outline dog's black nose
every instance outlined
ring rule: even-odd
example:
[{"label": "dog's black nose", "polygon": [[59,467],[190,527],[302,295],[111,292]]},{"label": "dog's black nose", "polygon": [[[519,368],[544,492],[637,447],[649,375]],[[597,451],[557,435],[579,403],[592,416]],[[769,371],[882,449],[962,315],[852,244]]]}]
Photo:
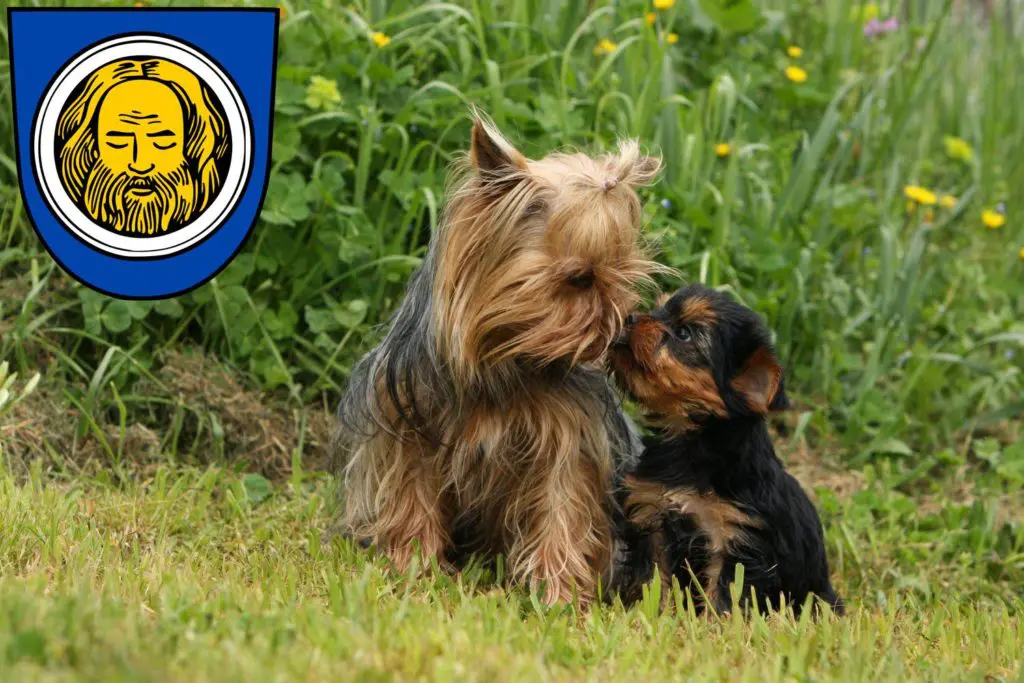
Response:
[{"label": "dog's black nose", "polygon": [[638,319],[637,314],[629,314],[625,319],[624,323],[627,328],[635,325]]}]

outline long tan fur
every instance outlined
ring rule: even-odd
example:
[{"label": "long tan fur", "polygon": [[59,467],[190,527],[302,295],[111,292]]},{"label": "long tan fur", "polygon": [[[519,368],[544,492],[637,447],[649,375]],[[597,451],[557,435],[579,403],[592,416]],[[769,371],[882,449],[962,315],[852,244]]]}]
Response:
[{"label": "long tan fur", "polygon": [[575,589],[584,600],[593,597],[598,579],[610,565],[613,474],[636,446],[601,369],[606,350],[639,298],[636,290],[657,267],[642,252],[640,236],[641,205],[634,188],[653,179],[659,161],[641,155],[635,142],[622,142],[617,153],[594,158],[581,154],[554,154],[538,161],[527,160],[487,121],[476,119],[471,150],[455,177],[444,215],[422,270],[416,275],[384,341],[358,366],[341,408],[347,494],[345,524],[353,535],[374,540],[401,567],[407,567],[414,538],[427,554],[440,556],[453,549],[455,535],[468,539],[475,551],[506,554],[513,579],[534,586],[545,584],[547,601],[567,600]]}]

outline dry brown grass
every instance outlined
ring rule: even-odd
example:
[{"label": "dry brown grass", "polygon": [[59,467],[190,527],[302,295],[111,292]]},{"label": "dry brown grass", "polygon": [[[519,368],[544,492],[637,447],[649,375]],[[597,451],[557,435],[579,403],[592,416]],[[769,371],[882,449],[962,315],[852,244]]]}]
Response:
[{"label": "dry brown grass", "polygon": [[16,470],[23,470],[32,460],[42,460],[47,466],[74,471],[91,471],[118,463],[128,470],[142,475],[161,461],[173,460],[193,461],[199,464],[220,460],[245,463],[243,468],[272,477],[283,477],[291,473],[293,452],[301,446],[304,469],[318,469],[326,463],[332,423],[330,412],[326,408],[291,407],[275,397],[246,386],[231,371],[199,351],[176,351],[166,354],[153,379],[142,380],[133,390],[135,395],[153,399],[152,410],[132,412],[143,417],[121,429],[113,401],[102,401],[89,413],[77,408],[67,396],[79,393],[77,387],[59,387],[45,378],[31,395],[0,419],[0,444]]},{"label": "dry brown grass", "polygon": [[846,469],[840,463],[832,461],[824,453],[812,451],[804,441],[793,447],[779,447],[779,454],[787,469],[800,483],[811,497],[815,498],[815,488],[828,488],[841,500],[848,499],[865,487],[864,475],[860,472]]},{"label": "dry brown grass", "polygon": [[[264,393],[244,386],[234,374],[211,358],[198,352],[175,352],[168,353],[159,375],[179,404],[190,406],[200,414],[215,415],[223,430],[226,456],[230,459],[244,458],[257,470],[271,476],[285,475],[291,471],[292,451],[302,443],[304,468],[319,468],[326,463],[332,427],[332,416],[326,408],[307,408],[303,411],[285,405]],[[302,423],[303,412],[307,420],[304,429]]]}]

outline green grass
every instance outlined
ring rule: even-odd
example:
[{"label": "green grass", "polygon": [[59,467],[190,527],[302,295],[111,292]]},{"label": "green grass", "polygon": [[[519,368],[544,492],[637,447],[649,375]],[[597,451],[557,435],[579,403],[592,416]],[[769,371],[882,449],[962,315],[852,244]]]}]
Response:
[{"label": "green grass", "polygon": [[[1020,603],[987,598],[965,600],[967,588],[921,566],[918,581],[937,586],[930,594],[886,585],[885,574],[860,576],[841,560],[839,589],[854,600],[848,617],[817,622],[779,617],[704,619],[684,610],[659,616],[654,599],[636,608],[598,607],[582,614],[573,606],[546,608],[526,592],[501,590],[486,573],[472,569],[456,579],[443,575],[414,579],[389,574],[384,561],[337,541],[322,546],[319,535],[327,522],[322,486],[274,487],[269,493],[221,470],[159,470],[145,483],[118,489],[81,484],[54,485],[37,472],[22,484],[0,478],[0,528],[0,677],[4,680],[186,681],[277,680],[704,680],[1012,680],[1019,671],[1024,628],[1019,617]],[[881,526],[871,536],[852,539],[860,562],[873,562],[902,544],[901,528]]]},{"label": "green grass", "polygon": [[[643,678],[784,680],[939,679],[1019,680],[1024,560],[1024,349],[1024,91],[1024,3],[1004,0],[991,23],[938,2],[880,2],[883,19],[907,5],[900,30],[872,40],[862,36],[867,3],[840,0],[737,0],[723,13],[712,0],[678,0],[649,26],[646,1],[525,0],[283,2],[272,173],[265,206],[250,244],[216,280],[179,299],[155,303],[114,301],[78,286],[40,249],[16,187],[8,70],[0,67],[0,356],[11,372],[0,376],[0,680],[214,680]],[[780,452],[819,500],[836,584],[852,608],[842,621],[698,619],[681,612],[656,615],[653,599],[638,608],[548,609],[475,569],[460,578],[389,576],[382,561],[338,543],[321,545],[333,482],[322,473],[334,406],[355,360],[373,344],[418,262],[443,205],[445,167],[467,142],[470,104],[486,110],[529,157],[564,145],[603,150],[631,135],[665,156],[664,177],[644,194],[646,233],[684,279],[729,288],[764,314],[775,331],[797,409],[779,423]],[[957,205],[907,208],[907,184],[953,195]],[[980,213],[997,207],[1008,219],[1000,230],[984,229]],[[793,63],[807,70],[807,82],[795,85],[783,73]],[[385,32],[391,44],[375,48],[368,32]],[[713,148],[730,142],[732,154],[719,159]],[[6,59],[6,27],[0,27],[0,59]],[[603,38],[615,48],[594,54]]]}]

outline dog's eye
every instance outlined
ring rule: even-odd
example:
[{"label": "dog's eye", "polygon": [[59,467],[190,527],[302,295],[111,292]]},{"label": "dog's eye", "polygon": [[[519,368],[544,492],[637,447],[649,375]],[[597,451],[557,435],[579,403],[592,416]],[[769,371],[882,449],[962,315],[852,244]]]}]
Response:
[{"label": "dog's eye", "polygon": [[589,289],[594,285],[595,275],[592,270],[587,270],[573,275],[567,278],[567,283],[572,287],[583,290]]},{"label": "dog's eye", "polygon": [[678,340],[685,343],[691,341],[693,336],[692,331],[689,325],[684,324],[676,327],[676,336]]}]

